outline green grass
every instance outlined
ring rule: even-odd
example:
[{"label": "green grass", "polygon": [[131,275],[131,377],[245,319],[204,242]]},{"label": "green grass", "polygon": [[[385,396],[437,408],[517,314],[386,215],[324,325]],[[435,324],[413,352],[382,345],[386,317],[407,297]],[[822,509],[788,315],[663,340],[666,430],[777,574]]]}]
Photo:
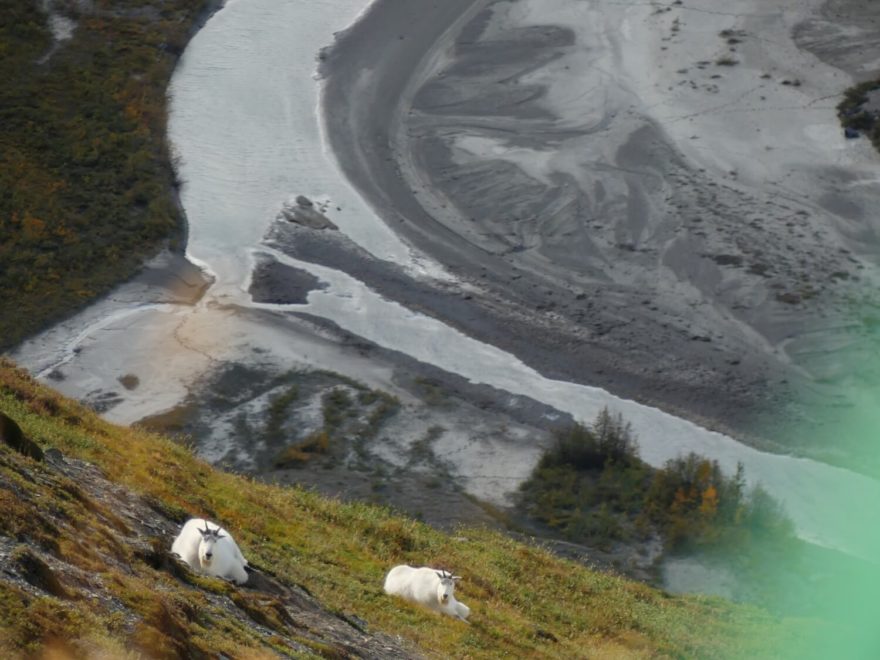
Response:
[{"label": "green grass", "polygon": [[[648,586],[592,570],[485,529],[461,529],[449,535],[376,506],[330,500],[306,491],[268,485],[210,468],[177,443],[146,431],[110,425],[86,409],[38,385],[8,362],[0,362],[0,409],[18,421],[27,435],[68,455],[96,463],[109,479],[147,495],[171,512],[210,516],[232,531],[254,565],[270,566],[281,580],[305,586],[331,609],[361,617],[374,629],[402,636],[429,657],[678,658],[773,657],[791,638],[808,640],[810,628],[795,620],[780,621],[755,608],[736,606],[718,599],[669,596]],[[132,628],[115,619],[112,611],[80,602],[26,598],[0,579],[0,650],[9,658],[44,652],[59,639],[69,648],[92,648],[123,658],[122,649],[163,649],[172,652],[222,652],[237,658],[262,648],[256,634],[213,609],[208,598],[193,605],[184,579],[146,565],[126,547],[114,547],[102,510],[84,507],[75,494],[76,487],[42,466],[4,449],[0,453],[0,503],[5,511],[0,521],[1,535],[31,539],[55,555],[99,574],[117,596],[141,614],[142,623]],[[380,588],[388,568],[402,562],[450,567],[463,576],[457,595],[472,608],[471,625],[442,618],[383,594]],[[33,513],[49,506],[64,512],[88,542],[120,556],[126,568],[94,565],[94,553],[84,552]],[[215,580],[189,577],[198,586],[244,599],[233,587]],[[22,465],[41,476],[33,484],[22,473]]]},{"label": "green grass", "polygon": [[55,2],[57,9],[78,23],[71,40],[65,42],[44,62],[52,42],[45,15],[36,0],[0,0],[0,181],[0,295],[14,314],[0,314],[0,350],[9,348],[33,332],[78,309],[132,274],[171,237],[183,238],[183,219],[175,201],[175,184],[166,132],[166,90],[174,65],[198,16],[214,3],[210,0],[94,0],[94,11],[82,12],[73,0]]}]

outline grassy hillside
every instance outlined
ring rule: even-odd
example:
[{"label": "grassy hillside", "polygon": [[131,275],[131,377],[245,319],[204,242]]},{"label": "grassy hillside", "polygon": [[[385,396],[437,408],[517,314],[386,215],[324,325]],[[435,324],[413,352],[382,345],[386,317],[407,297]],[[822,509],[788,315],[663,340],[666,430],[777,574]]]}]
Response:
[{"label": "grassy hillside", "polygon": [[[779,621],[760,611],[713,599],[672,597],[638,583],[590,570],[492,532],[466,528],[451,536],[374,506],[338,503],[300,490],[271,486],[210,468],[183,447],[155,434],[110,425],[80,406],[39,385],[7,361],[0,362],[0,410],[17,420],[27,435],[44,447],[57,447],[72,465],[75,458],[92,462],[113,485],[103,489],[126,488],[178,522],[190,514],[211,517],[231,530],[254,565],[270,569],[282,585],[300,585],[330,608],[374,631],[392,633],[427,657],[683,657],[688,658],[775,657],[794,639],[807,640],[810,627],[796,621]],[[0,656],[31,656],[62,640],[68,652],[96,656],[136,649],[155,657],[210,656],[222,652],[232,657],[284,653],[341,657],[354,652],[305,640],[306,651],[295,651],[278,640],[286,620],[279,607],[257,593],[193,575],[159,559],[172,540],[173,529],[139,538],[119,522],[119,505],[83,495],[99,479],[58,474],[51,462],[38,463],[0,445],[0,547],[42,577],[31,582],[30,592],[0,573]],[[383,594],[380,588],[387,568],[400,562],[445,566],[464,576],[456,595],[472,608],[471,625],[433,615]],[[81,577],[53,579],[40,565],[69,564]],[[99,580],[103,598],[86,598],[86,585]],[[42,552],[42,562],[28,558]]]},{"label": "grassy hillside", "polygon": [[0,297],[18,313],[0,315],[0,350],[10,347],[29,334],[79,308],[131,274],[171,236],[182,236],[183,219],[174,201],[174,180],[167,141],[165,95],[173,67],[198,17],[217,4],[214,0],[55,0],[49,3],[57,14],[76,22],[71,39],[55,44],[39,0],[0,0],[0,179]]}]

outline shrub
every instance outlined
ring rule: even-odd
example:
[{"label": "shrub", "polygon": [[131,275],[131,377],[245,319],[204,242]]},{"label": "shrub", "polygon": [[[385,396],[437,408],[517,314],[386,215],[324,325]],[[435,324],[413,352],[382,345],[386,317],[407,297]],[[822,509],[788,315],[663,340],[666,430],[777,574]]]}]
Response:
[{"label": "shrub", "polygon": [[633,437],[630,424],[624,422],[621,415],[612,416],[605,407],[598,415],[592,427],[588,427],[577,423],[567,429],[556,430],[554,446],[542,456],[541,463],[545,466],[566,465],[578,470],[602,470],[609,462],[629,463],[637,459],[638,454],[637,443]]},{"label": "shrub", "polygon": [[275,468],[287,468],[300,466],[308,462],[318,455],[323,455],[328,452],[330,445],[330,438],[326,431],[316,431],[299,442],[284,449],[278,456],[275,461]]},{"label": "shrub", "polygon": [[748,544],[784,541],[793,538],[793,526],[780,504],[759,486],[747,493],[743,466],[739,465],[734,476],[724,476],[718,462],[693,453],[670,460],[662,469],[651,468],[639,458],[637,444],[630,427],[619,415],[613,416],[606,410],[601,411],[591,428],[578,424],[556,432],[555,443],[545,452],[530,478],[521,487],[519,503],[527,515],[556,530],[567,539],[603,547],[611,540],[626,540],[635,536],[649,536],[654,530],[663,537],[667,548],[672,551],[699,548],[725,548],[734,552]]},{"label": "shrub", "polygon": [[880,122],[874,116],[867,112],[858,110],[868,101],[868,93],[880,89],[880,80],[865,82],[850,88],[844,92],[844,98],[837,106],[838,116],[843,127],[865,132],[876,148],[880,151]]},{"label": "shrub", "polygon": [[265,432],[266,436],[271,440],[276,441],[282,439],[284,435],[283,430],[283,425],[286,418],[289,407],[296,401],[299,396],[299,388],[295,385],[289,387],[282,393],[274,397],[271,401],[268,410]]},{"label": "shrub", "polygon": [[604,547],[612,541],[628,539],[635,533],[633,521],[638,517],[643,505],[644,493],[650,477],[649,467],[638,458],[637,444],[630,427],[619,414],[614,417],[604,408],[590,427],[580,424],[556,431],[553,445],[544,453],[530,479],[521,486],[520,504],[530,516],[558,531],[566,538],[575,541],[586,541]]}]

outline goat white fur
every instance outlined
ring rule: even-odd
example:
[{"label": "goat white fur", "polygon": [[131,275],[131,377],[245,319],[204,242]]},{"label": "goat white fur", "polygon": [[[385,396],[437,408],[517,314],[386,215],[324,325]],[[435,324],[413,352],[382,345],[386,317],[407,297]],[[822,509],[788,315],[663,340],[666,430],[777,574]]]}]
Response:
[{"label": "goat white fur", "polygon": [[426,567],[416,568],[405,565],[398,565],[391,569],[385,578],[384,591],[390,595],[395,595],[433,610],[465,621],[471,612],[466,605],[457,601],[454,596],[455,582],[461,579],[449,572]]},{"label": "goat white fur", "polygon": [[176,554],[194,570],[204,574],[230,580],[238,584],[244,584],[248,578],[245,568],[248,564],[231,535],[215,523],[210,523],[213,527],[209,527],[209,522],[200,518],[192,518],[185,523],[172,545],[171,552]]}]

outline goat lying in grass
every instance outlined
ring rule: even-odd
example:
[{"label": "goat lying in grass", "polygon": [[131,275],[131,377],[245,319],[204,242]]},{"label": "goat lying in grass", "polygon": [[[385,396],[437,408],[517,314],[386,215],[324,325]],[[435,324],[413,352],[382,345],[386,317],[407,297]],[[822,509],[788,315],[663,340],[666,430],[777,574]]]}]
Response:
[{"label": "goat lying in grass", "polygon": [[462,579],[449,572],[426,567],[414,568],[407,565],[397,565],[389,571],[384,584],[385,592],[426,607],[436,612],[446,614],[466,622],[471,610],[465,605],[454,598],[455,581]]},{"label": "goat lying in grass", "polygon": [[171,552],[176,554],[194,570],[204,574],[230,580],[237,584],[243,584],[249,579],[245,568],[248,564],[234,540],[228,532],[215,524],[215,529],[210,529],[207,521],[200,518],[187,520],[172,545]]}]

